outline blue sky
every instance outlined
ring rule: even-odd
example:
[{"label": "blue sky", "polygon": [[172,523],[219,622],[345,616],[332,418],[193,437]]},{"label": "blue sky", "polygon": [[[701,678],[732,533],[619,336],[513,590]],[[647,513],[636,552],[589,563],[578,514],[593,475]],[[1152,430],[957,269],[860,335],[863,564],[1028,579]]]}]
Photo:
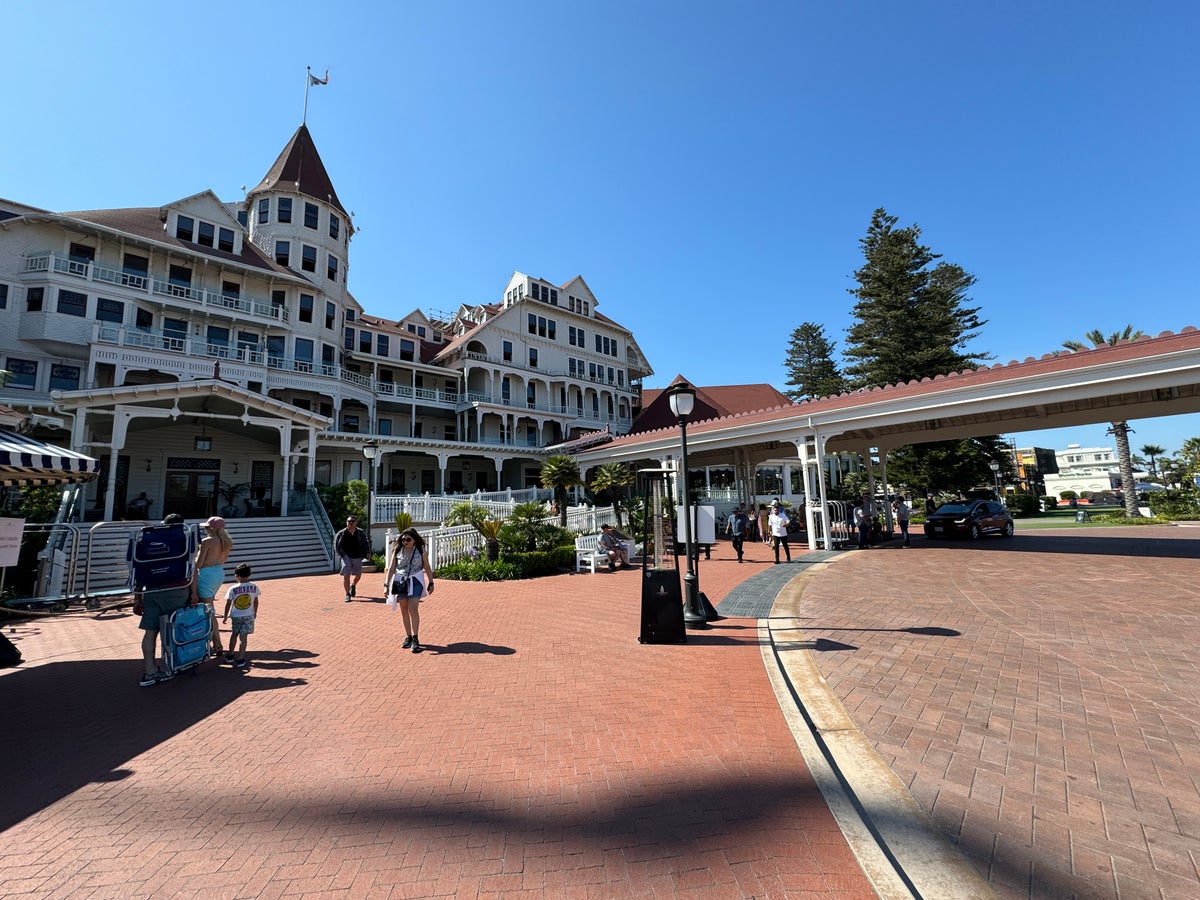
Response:
[{"label": "blue sky", "polygon": [[[0,161],[0,196],[56,210],[157,205],[209,188],[229,200],[260,179],[301,120],[306,65],[331,80],[309,93],[308,124],[342,200],[357,224],[348,274],[353,292],[370,312],[386,316],[498,300],[513,269],[561,283],[582,273],[608,315],[632,329],[656,372],[646,385],[663,386],[680,372],[698,385],[766,381],[783,390],[787,337],[803,321],[819,322],[839,347],[850,322],[852,273],[861,263],[860,241],[877,206],[922,229],[925,243],[979,278],[971,298],[989,324],[971,348],[1005,362],[1050,352],[1094,327],[1113,332],[1130,323],[1150,334],[1200,324],[1193,267],[1200,241],[1198,3],[882,2],[485,2],[112,4],[7,2],[7,129]],[[1200,415],[1133,421],[1132,445],[1159,443],[1170,451],[1200,432]],[[1016,436],[1021,446],[1112,445],[1100,426]]]}]

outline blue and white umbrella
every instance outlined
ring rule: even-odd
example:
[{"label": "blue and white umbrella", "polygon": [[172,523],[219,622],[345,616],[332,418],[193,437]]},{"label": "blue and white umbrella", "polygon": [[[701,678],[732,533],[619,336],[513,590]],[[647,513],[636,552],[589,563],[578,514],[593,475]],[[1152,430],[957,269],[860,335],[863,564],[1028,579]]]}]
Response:
[{"label": "blue and white umbrella", "polygon": [[0,486],[29,486],[88,482],[98,478],[100,464],[97,460],[79,453],[7,431],[0,430]]}]

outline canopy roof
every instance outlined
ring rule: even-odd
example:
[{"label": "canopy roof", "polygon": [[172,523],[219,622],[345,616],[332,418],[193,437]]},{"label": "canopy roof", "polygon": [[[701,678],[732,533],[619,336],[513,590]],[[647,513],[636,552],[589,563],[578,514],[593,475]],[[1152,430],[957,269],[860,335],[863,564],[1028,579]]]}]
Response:
[{"label": "canopy roof", "polygon": [[4,430],[0,430],[0,486],[29,486],[88,482],[98,478],[99,464],[97,460],[70,450],[48,444]]}]

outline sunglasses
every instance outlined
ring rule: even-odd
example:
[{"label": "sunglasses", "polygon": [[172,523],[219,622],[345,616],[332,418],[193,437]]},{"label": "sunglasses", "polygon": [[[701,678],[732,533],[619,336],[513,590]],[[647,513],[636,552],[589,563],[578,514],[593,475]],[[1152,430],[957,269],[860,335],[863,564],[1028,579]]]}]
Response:
[{"label": "sunglasses", "polygon": [[404,543],[411,543],[413,542],[413,538],[409,537],[405,536],[407,537],[402,537],[401,540]]}]

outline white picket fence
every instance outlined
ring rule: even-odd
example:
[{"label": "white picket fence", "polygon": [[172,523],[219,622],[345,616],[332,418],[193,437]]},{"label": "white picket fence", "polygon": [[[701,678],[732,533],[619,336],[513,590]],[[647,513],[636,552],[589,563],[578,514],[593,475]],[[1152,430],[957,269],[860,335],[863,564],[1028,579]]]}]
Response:
[{"label": "white picket fence", "polygon": [[[416,528],[426,543],[431,566],[434,570],[472,555],[485,554],[484,539],[472,526],[453,526],[449,527]],[[598,531],[603,523],[616,524],[616,518],[612,507],[569,507],[567,514],[567,528],[575,534],[589,534]],[[386,543],[385,560],[390,553],[397,534],[394,528],[386,531]],[[551,517],[546,521],[557,524],[558,518]]]},{"label": "white picket fence", "polygon": [[517,504],[530,501],[549,502],[552,495],[550,491],[534,488],[516,491],[482,492],[465,495],[377,495],[372,498],[371,521],[380,523],[394,521],[396,513],[407,512],[416,523],[443,522],[447,517],[452,507],[465,501],[483,507],[496,517],[506,517]]}]

